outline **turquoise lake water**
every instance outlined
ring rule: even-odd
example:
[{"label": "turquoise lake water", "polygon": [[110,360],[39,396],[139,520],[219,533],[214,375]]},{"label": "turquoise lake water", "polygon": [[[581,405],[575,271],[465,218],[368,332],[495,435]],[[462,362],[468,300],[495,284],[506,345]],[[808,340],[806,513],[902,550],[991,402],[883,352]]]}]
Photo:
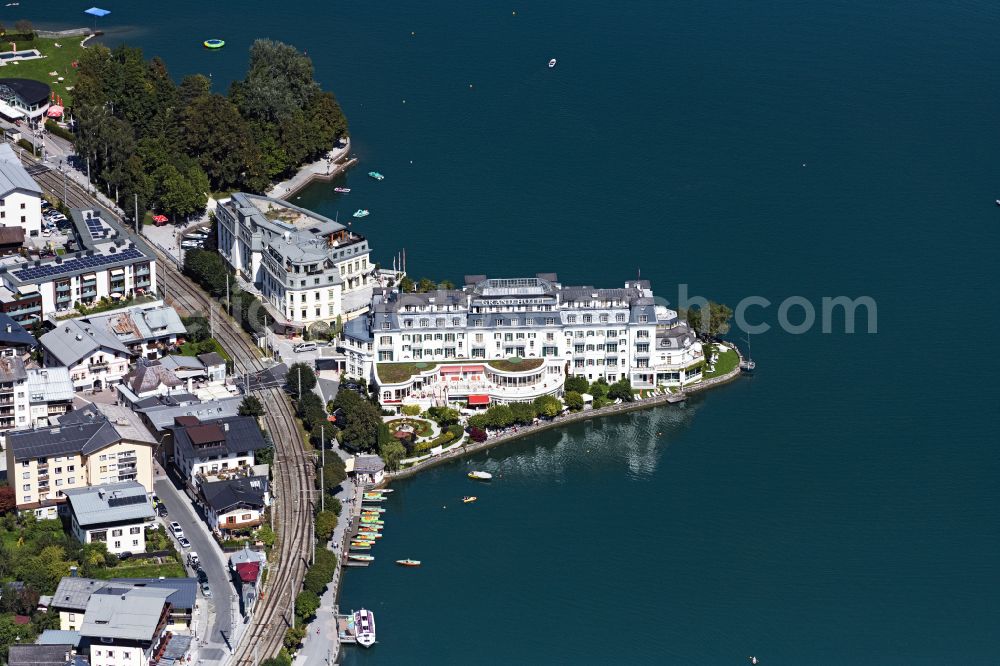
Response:
[{"label": "turquoise lake water", "polygon": [[[380,643],[369,652],[347,649],[347,664],[675,663],[738,664],[754,653],[766,664],[996,664],[1000,535],[995,422],[1000,401],[993,376],[1000,182],[1000,94],[997,87],[999,3],[991,2],[721,2],[425,3],[179,2],[156,4],[106,0],[109,41],[126,40],[164,57],[172,73],[209,72],[220,89],[243,72],[251,39],[269,35],[308,50],[320,81],[336,92],[348,115],[361,165],[346,178],[352,194],[337,199],[328,183],[309,188],[296,202],[333,217],[369,207],[372,216],[358,224],[383,262],[405,246],[411,274],[458,280],[468,272],[510,277],[552,270],[565,282],[617,286],[640,270],[661,296],[676,303],[678,285],[728,304],[756,294],[776,304],[752,317],[776,325],[778,303],[788,297],[872,296],[878,303],[878,334],[835,334],[767,332],[752,339],[759,376],[669,407],[545,433],[395,485],[375,566],[348,573],[341,605],[375,609]],[[24,14],[38,23],[87,24],[76,4],[57,0],[41,6],[0,9],[5,24]],[[474,485],[464,475],[472,467],[498,474],[490,486]],[[397,569],[391,561],[408,556],[425,561],[418,570]],[[208,53],[201,40],[225,38],[225,50]],[[387,175],[381,184],[363,175],[373,168]],[[467,507],[457,500],[474,492],[481,500]]]}]

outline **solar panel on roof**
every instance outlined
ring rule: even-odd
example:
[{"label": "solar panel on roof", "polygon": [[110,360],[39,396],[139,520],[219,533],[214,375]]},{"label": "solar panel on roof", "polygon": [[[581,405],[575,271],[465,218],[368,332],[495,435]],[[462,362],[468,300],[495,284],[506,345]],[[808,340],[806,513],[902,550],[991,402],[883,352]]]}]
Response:
[{"label": "solar panel on roof", "polygon": [[135,496],[113,497],[109,498],[108,503],[109,507],[116,507],[146,503],[146,498],[142,495],[133,495]]},{"label": "solar panel on roof", "polygon": [[12,273],[18,280],[27,281],[67,273],[71,273],[89,268],[95,268],[106,265],[143,258],[143,254],[137,248],[129,248],[113,254],[71,259],[60,264],[54,263],[44,266],[18,270]]}]

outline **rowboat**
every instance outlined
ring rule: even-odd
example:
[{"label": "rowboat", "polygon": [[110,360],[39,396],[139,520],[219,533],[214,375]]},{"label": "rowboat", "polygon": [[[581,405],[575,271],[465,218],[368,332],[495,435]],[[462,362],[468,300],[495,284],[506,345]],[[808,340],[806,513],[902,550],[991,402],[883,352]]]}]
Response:
[{"label": "rowboat", "polygon": [[370,550],[372,545],[368,544],[364,545],[360,544],[356,544],[352,543],[351,545],[351,549],[354,550]]},{"label": "rowboat", "polygon": [[365,523],[372,524],[384,525],[384,521],[380,520],[374,515],[366,515],[361,517],[361,522]]},{"label": "rowboat", "polygon": [[358,533],[355,537],[355,541],[361,541],[377,539],[382,538],[383,534],[376,532],[365,532],[363,531]]},{"label": "rowboat", "polygon": [[347,556],[349,560],[364,562],[370,562],[374,560],[374,556],[367,553],[359,553],[349,552]]},{"label": "rowboat", "polygon": [[407,559],[402,559],[400,560],[396,560],[396,563],[402,566],[413,567],[420,566],[421,562],[419,560]]},{"label": "rowboat", "polygon": [[380,173],[376,171],[372,171],[368,173],[370,177],[378,181],[380,181],[384,180],[384,176]]},{"label": "rowboat", "polygon": [[343,193],[345,194],[350,192],[351,190],[350,188],[340,187],[336,187],[335,186],[334,191],[338,193]]},{"label": "rowboat", "polygon": [[468,478],[476,480],[492,480],[492,474],[482,471],[472,471],[468,473]]},{"label": "rowboat", "polygon": [[383,507],[362,507],[362,513],[369,513],[380,514],[385,512],[387,510]]},{"label": "rowboat", "polygon": [[477,500],[477,496],[467,496],[462,499],[463,503],[471,503],[476,501]]}]

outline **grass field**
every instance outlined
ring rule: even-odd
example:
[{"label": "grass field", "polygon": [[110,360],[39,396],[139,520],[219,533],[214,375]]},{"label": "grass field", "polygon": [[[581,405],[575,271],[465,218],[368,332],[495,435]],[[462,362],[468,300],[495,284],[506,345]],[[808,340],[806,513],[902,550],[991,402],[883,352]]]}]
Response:
[{"label": "grass field", "polygon": [[[65,106],[72,104],[72,91],[66,90],[74,85],[76,78],[76,71],[71,64],[80,58],[83,50],[80,44],[82,36],[62,39],[36,38],[30,41],[16,41],[17,50],[36,49],[45,57],[37,59],[13,62],[0,67],[0,78],[25,78],[48,83],[57,96],[61,96]],[[9,42],[0,42],[0,50],[11,51]],[[51,76],[50,72],[57,72],[57,76]],[[63,77],[64,81],[58,81],[59,76]]]}]

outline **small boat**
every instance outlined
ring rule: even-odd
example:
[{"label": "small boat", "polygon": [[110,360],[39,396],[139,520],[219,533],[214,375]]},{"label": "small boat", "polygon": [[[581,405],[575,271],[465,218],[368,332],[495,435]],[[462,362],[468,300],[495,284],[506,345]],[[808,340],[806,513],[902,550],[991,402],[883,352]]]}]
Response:
[{"label": "small boat", "polygon": [[362,513],[380,514],[385,512],[387,510],[383,507],[362,507]]},{"label": "small boat", "polygon": [[462,499],[463,503],[471,503],[476,501],[478,497],[474,496],[466,496]]},{"label": "small boat", "polygon": [[756,365],[751,356],[749,334],[746,336],[747,348],[747,354],[746,358],[741,360],[739,365],[740,371],[744,374],[751,374],[754,372]]},{"label": "small boat", "polygon": [[468,473],[468,478],[476,480],[492,480],[492,474],[482,471],[473,471]]},{"label": "small boat", "polygon": [[348,556],[351,560],[369,562],[374,561],[374,556],[366,553],[359,553],[355,554],[353,553],[349,553]]},{"label": "small boat", "polygon": [[338,193],[350,193],[351,189],[350,188],[340,187],[336,187],[335,186],[334,191]]},{"label": "small boat", "polygon": [[351,551],[359,550],[363,551],[371,549],[371,545],[367,545],[355,544],[352,543],[350,547]]},{"label": "small boat", "polygon": [[219,49],[225,46],[225,41],[220,39],[208,39],[203,42],[203,46],[209,49]]},{"label": "small boat", "polygon": [[358,218],[362,218],[367,216],[370,214],[369,210],[365,209],[358,209],[353,215],[353,217]]},{"label": "small boat", "polygon": [[384,175],[376,171],[372,171],[368,173],[370,177],[378,181],[380,181],[384,180]]},{"label": "small boat", "polygon": [[371,647],[376,641],[374,617],[372,612],[364,609],[354,612],[355,635],[358,644],[366,648]]},{"label": "small boat", "polygon": [[421,566],[421,562],[419,560],[407,559],[403,559],[399,560],[396,560],[396,563],[402,566],[413,567]]},{"label": "small boat", "polygon": [[355,541],[361,542],[362,541],[371,541],[375,539],[380,539],[383,535],[377,532],[365,532],[363,531],[358,533],[355,537]]},{"label": "small boat", "polygon": [[548,62],[548,66],[549,68],[553,68],[557,65],[557,60],[554,58]]}]

